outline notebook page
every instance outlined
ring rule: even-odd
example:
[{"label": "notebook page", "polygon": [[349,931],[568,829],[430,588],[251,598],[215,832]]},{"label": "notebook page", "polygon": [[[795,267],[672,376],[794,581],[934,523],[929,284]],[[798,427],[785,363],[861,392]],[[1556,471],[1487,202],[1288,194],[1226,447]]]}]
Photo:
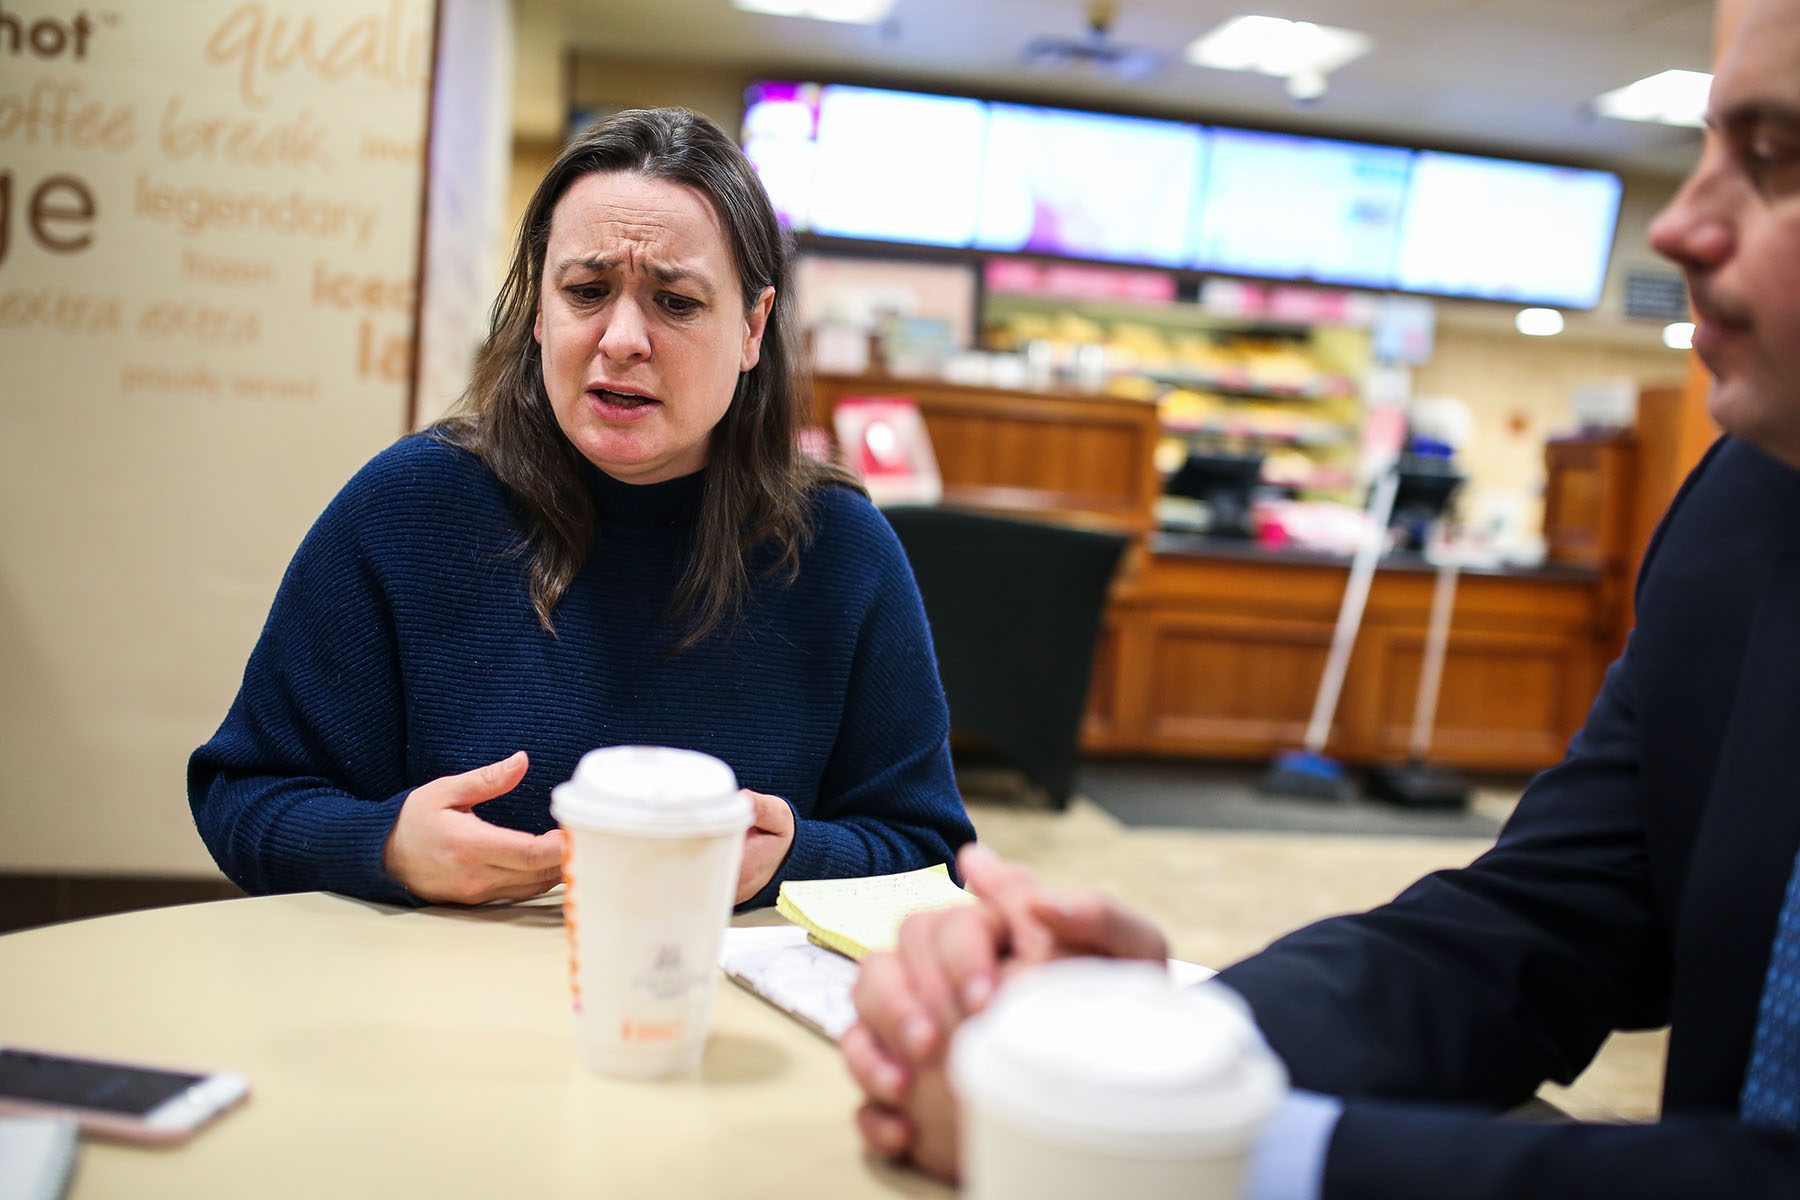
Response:
[{"label": "notebook page", "polygon": [[780,886],[777,910],[816,936],[822,943],[858,959],[871,952],[894,948],[900,924],[912,913],[974,902],[974,898],[953,883],[944,864],[906,873],[852,879],[787,881]]}]

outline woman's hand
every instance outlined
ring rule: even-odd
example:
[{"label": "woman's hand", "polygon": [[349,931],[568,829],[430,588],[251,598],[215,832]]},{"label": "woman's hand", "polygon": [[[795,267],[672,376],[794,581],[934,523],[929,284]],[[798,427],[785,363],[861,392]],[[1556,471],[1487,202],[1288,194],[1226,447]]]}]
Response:
[{"label": "woman's hand", "polygon": [[746,835],[735,902],[741,904],[753,897],[766,886],[786,859],[795,837],[795,817],[792,809],[784,799],[742,788],[742,794],[753,803],[753,823]]},{"label": "woman's hand", "polygon": [[543,893],[560,881],[564,834],[559,828],[537,836],[495,826],[469,811],[472,807],[512,791],[523,778],[528,766],[528,756],[522,750],[505,759],[462,774],[441,777],[418,787],[406,798],[383,850],[382,867],[413,894],[426,901],[475,904],[502,899],[523,899]]}]

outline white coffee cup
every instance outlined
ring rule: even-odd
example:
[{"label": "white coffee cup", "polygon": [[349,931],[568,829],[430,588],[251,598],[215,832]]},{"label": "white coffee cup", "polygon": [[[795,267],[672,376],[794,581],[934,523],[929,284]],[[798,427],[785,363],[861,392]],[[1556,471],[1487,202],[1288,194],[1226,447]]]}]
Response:
[{"label": "white coffee cup", "polygon": [[583,755],[572,779],[552,789],[551,812],[567,833],[563,872],[572,993],[582,1059],[591,1070],[611,1076],[658,1077],[696,1071],[703,1053],[717,980],[717,960],[734,899],[745,834],[753,815],[728,765],[703,753],[669,748],[630,746],[598,749]]},{"label": "white coffee cup", "polygon": [[1007,983],[986,1010],[961,1027],[952,1045],[949,1080],[962,1105],[961,1148],[965,1194],[971,1200],[1074,1200],[1079,1197],[1126,1196],[1141,1200],[1238,1200],[1253,1139],[1287,1092],[1286,1070],[1263,1040],[1244,1002],[1221,983],[1175,990],[1161,964],[1077,959],[1046,964]]}]

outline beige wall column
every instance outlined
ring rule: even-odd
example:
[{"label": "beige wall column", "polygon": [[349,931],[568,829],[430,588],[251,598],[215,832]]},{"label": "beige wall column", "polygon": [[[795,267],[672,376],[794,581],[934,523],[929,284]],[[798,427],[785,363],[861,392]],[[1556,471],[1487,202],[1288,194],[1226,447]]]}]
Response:
[{"label": "beige wall column", "polygon": [[569,73],[570,56],[565,45],[563,1],[559,0],[514,0],[515,22],[513,112],[511,166],[503,224],[507,253],[517,232],[517,223],[532,192],[562,147],[570,108]]},{"label": "beige wall column", "polygon": [[426,187],[426,227],[423,242],[416,383],[410,419],[414,427],[425,427],[442,416],[467,386],[475,354],[486,335],[488,311],[500,284],[510,150],[513,82],[513,32],[511,6],[503,0],[436,0],[438,17],[430,119],[429,176]]}]

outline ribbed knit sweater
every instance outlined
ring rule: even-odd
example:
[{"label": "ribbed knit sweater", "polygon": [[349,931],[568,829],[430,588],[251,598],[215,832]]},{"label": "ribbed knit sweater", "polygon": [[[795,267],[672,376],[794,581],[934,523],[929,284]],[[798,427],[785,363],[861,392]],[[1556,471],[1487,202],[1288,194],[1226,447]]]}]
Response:
[{"label": "ribbed knit sweater", "polygon": [[785,798],[797,814],[795,843],[777,875],[747,906],[772,904],[780,881],[897,872],[946,861],[973,834],[955,787],[947,745],[948,715],[918,591],[893,531],[864,498],[840,486],[820,490],[812,504],[812,534],[792,584],[752,557],[753,588],[740,618],[684,652],[675,650],[684,628],[667,613],[691,537],[704,474],[634,487],[587,469],[599,525],[592,550],[553,614],[556,637],[541,628],[529,600],[525,525],[507,489],[479,458],[425,434],[403,439],[362,468],[319,517],[288,567],[236,698],[217,733],[189,760],[189,799],[198,831],[225,874],[250,893],[324,889],[390,903],[417,902],[380,864],[385,841],[411,788],[528,750],[530,770],[515,790],[474,810],[488,822],[537,834],[553,827],[547,798],[589,748],[654,743],[706,751],[731,765],[742,786]]}]

